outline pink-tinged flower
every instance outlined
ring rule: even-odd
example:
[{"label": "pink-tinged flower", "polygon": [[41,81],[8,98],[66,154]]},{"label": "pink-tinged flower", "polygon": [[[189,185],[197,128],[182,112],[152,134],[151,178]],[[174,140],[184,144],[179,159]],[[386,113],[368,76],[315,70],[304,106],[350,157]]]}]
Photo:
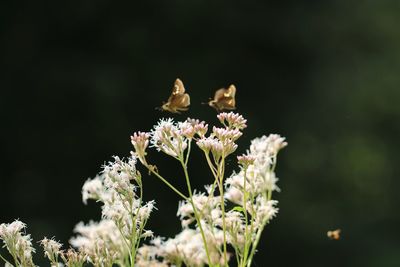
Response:
[{"label": "pink-tinged flower", "polygon": [[229,113],[224,112],[219,114],[218,113],[217,117],[222,124],[229,128],[236,128],[240,130],[245,128],[247,127],[246,122],[247,124],[247,120],[243,118],[243,116],[238,114],[238,113],[229,112]]},{"label": "pink-tinged flower", "polygon": [[217,139],[212,137],[204,137],[200,139],[195,143],[199,146],[199,148],[206,152],[209,152],[212,148],[216,149],[216,147],[219,147],[219,143]]},{"label": "pink-tinged flower", "polygon": [[186,121],[182,122],[178,122],[178,127],[180,134],[184,136],[189,139],[191,139],[196,135],[200,137],[203,137],[206,133],[208,129],[208,125],[203,121],[198,121],[200,120],[188,118]]},{"label": "pink-tinged flower", "polygon": [[207,125],[204,121],[200,121],[196,119],[192,119],[188,118],[187,121],[189,123],[193,126],[194,129],[196,134],[200,137],[204,137],[208,130],[208,123]]},{"label": "pink-tinged flower", "polygon": [[243,166],[248,166],[254,163],[255,159],[255,157],[251,155],[246,155],[244,154],[240,156],[237,156],[238,163]]},{"label": "pink-tinged flower", "polygon": [[228,139],[224,141],[222,145],[223,147],[224,155],[225,157],[231,154],[235,151],[236,151],[237,147],[238,147],[237,144],[235,144],[232,140]]},{"label": "pink-tinged flower", "polygon": [[185,121],[183,122],[178,122],[178,127],[180,134],[184,136],[189,139],[192,139],[194,136],[196,132],[194,128],[189,122]]},{"label": "pink-tinged flower", "polygon": [[214,125],[213,129],[213,133],[219,140],[223,141],[229,139],[233,140],[231,141],[236,141],[242,134],[238,129],[222,128],[216,127]]},{"label": "pink-tinged flower", "polygon": [[131,142],[134,147],[136,156],[137,156],[142,163],[143,163],[146,153],[146,148],[147,148],[149,144],[149,140],[150,134],[145,132],[135,132],[131,137]]},{"label": "pink-tinged flower", "polygon": [[212,137],[205,137],[207,138],[202,138],[195,143],[199,146],[200,150],[201,149],[207,153],[210,152],[213,154],[214,159],[218,159],[217,160],[223,156],[225,157],[234,152],[237,148],[237,146],[232,140],[228,139],[221,141],[216,138]]}]

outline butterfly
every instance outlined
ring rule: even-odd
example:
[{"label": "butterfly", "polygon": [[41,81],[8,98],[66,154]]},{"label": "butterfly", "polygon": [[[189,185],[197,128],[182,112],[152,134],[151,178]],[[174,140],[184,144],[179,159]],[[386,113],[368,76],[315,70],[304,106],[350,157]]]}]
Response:
[{"label": "butterfly", "polygon": [[214,108],[219,112],[220,112],[224,110],[232,110],[236,109],[236,102],[235,100],[236,88],[232,83],[227,89],[225,88],[218,89],[215,93],[214,98],[208,102],[208,105]]},{"label": "butterfly", "polygon": [[172,90],[172,92],[167,102],[162,105],[159,109],[163,111],[168,111],[172,113],[180,113],[180,111],[187,111],[190,104],[190,98],[189,94],[185,93],[185,89],[182,81],[178,78],[175,81],[174,86]]},{"label": "butterfly", "polygon": [[327,235],[330,239],[334,240],[338,240],[340,239],[340,235],[341,231],[340,229],[335,229],[337,230],[329,231],[328,230]]}]

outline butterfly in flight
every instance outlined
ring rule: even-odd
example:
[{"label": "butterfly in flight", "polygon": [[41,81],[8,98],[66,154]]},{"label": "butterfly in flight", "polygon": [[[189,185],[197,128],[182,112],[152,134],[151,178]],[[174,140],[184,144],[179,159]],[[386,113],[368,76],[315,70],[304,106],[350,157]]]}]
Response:
[{"label": "butterfly in flight", "polygon": [[328,237],[333,240],[339,240],[340,238],[341,229],[335,229],[337,230],[328,231],[327,234]]},{"label": "butterfly in flight", "polygon": [[236,87],[232,84],[227,88],[223,88],[219,89],[215,92],[214,99],[210,100],[207,104],[217,110],[217,112],[220,112],[224,110],[232,110],[236,109],[236,103],[235,99],[236,91]]},{"label": "butterfly in flight", "polygon": [[162,105],[159,109],[163,111],[168,111],[172,113],[180,113],[180,111],[187,111],[190,104],[190,98],[189,94],[185,93],[185,89],[182,81],[178,78],[175,81],[174,86],[172,90],[172,92],[167,102]]}]

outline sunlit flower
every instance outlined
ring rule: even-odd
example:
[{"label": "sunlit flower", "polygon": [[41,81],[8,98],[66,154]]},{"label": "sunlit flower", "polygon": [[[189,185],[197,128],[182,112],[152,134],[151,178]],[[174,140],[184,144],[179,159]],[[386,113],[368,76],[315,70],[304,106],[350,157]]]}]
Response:
[{"label": "sunlit flower", "polygon": [[149,144],[149,140],[150,134],[145,132],[142,132],[138,131],[140,132],[135,132],[131,137],[131,142],[134,147],[135,151],[135,154],[139,159],[142,163],[145,163],[146,150]]},{"label": "sunlit flower", "polygon": [[245,128],[247,127],[246,122],[247,124],[247,120],[243,118],[243,116],[237,113],[230,112],[228,113],[224,112],[217,114],[217,117],[222,124],[229,128],[236,128],[240,130]]},{"label": "sunlit flower", "polygon": [[182,155],[184,151],[187,147],[187,139],[181,132],[177,124],[175,124],[171,118],[167,119],[161,119],[157,125],[156,124],[150,134],[151,136],[151,145],[159,151],[161,151],[173,157],[178,157]]}]

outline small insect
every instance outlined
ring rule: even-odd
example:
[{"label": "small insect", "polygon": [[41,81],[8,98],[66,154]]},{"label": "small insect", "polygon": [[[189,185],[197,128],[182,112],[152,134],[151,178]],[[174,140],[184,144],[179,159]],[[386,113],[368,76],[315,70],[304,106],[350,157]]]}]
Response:
[{"label": "small insect", "polygon": [[172,92],[166,103],[164,102],[161,108],[157,108],[163,111],[168,111],[172,113],[180,113],[180,111],[187,111],[190,104],[190,98],[189,94],[185,93],[185,89],[182,81],[178,78],[175,81],[174,86],[172,90]]},{"label": "small insect", "polygon": [[333,240],[339,240],[340,238],[341,229],[335,229],[337,230],[328,231],[327,234],[328,237]]},{"label": "small insect", "polygon": [[235,100],[236,88],[232,83],[227,89],[225,88],[218,89],[215,93],[214,98],[208,102],[208,105],[214,108],[219,112],[223,111],[224,110],[232,110],[236,109],[236,102]]}]

